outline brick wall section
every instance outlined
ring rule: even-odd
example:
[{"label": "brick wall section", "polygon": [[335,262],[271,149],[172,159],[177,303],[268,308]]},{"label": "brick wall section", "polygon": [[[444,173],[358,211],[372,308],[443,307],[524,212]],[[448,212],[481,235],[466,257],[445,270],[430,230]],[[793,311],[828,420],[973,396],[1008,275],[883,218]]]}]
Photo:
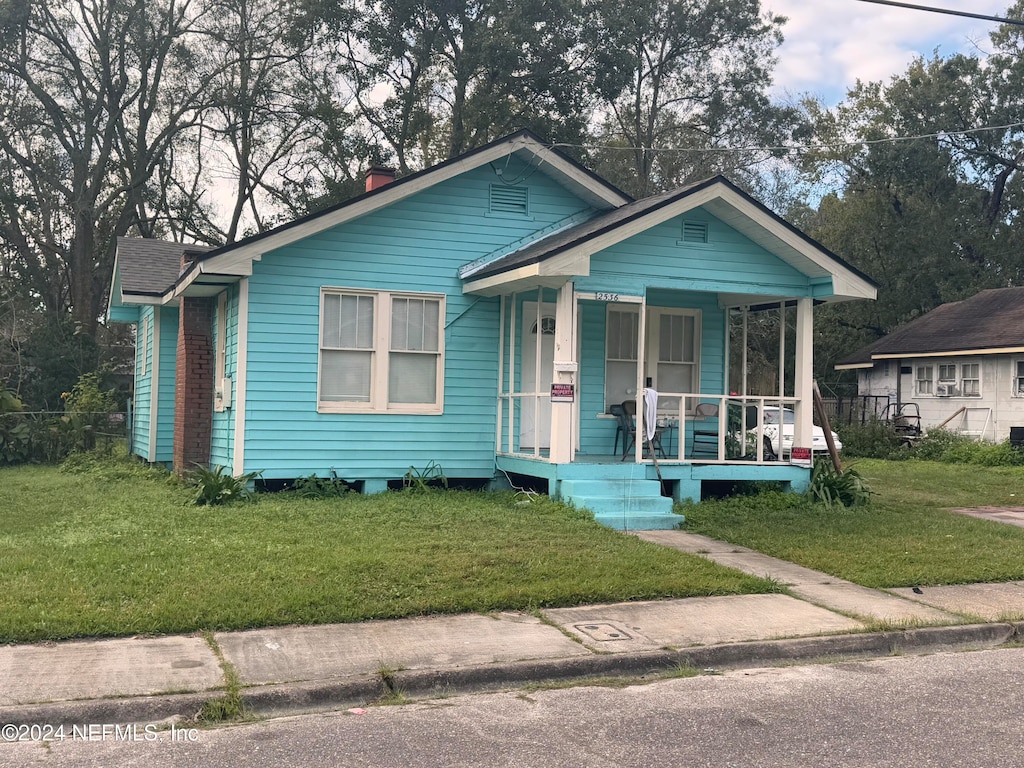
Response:
[{"label": "brick wall section", "polygon": [[179,330],[176,363],[175,408],[173,462],[175,472],[180,475],[194,468],[196,464],[208,466],[210,455],[215,370],[212,337],[213,300],[208,298],[183,297],[179,313]]}]

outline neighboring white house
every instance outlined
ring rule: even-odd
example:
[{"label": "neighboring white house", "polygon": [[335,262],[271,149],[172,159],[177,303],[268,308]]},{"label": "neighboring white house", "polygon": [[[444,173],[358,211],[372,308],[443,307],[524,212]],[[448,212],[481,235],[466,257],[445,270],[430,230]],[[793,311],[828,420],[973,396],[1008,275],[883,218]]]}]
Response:
[{"label": "neighboring white house", "polygon": [[1011,427],[1024,427],[1024,287],[985,290],[968,299],[942,305],[844,359],[835,366],[837,370],[857,370],[859,396],[888,396],[891,403],[916,403],[920,410],[921,426],[926,430],[939,426],[996,442],[1008,439]]}]

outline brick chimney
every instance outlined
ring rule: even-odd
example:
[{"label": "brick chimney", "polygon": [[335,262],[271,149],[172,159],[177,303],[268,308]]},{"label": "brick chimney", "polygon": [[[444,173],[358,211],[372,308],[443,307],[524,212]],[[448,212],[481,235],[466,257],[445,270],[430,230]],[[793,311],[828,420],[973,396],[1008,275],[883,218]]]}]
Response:
[{"label": "brick chimney", "polygon": [[387,168],[379,166],[371,166],[366,172],[365,176],[366,184],[365,191],[370,192],[386,185],[394,181],[396,174],[395,169]]},{"label": "brick chimney", "polygon": [[180,475],[195,468],[196,463],[205,467],[209,463],[214,389],[214,365],[212,336],[213,301],[208,298],[183,296],[179,310],[179,331],[176,364],[173,457],[174,471]]}]

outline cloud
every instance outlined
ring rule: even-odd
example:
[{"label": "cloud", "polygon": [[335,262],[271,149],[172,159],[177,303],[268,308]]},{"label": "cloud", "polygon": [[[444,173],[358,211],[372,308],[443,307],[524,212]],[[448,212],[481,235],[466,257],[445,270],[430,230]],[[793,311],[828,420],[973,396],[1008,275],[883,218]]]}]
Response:
[{"label": "cloud", "polygon": [[[916,10],[899,8],[850,0],[764,0],[763,9],[789,18],[783,29],[786,40],[778,51],[778,62],[775,72],[775,91],[777,95],[811,93],[831,104],[838,102],[858,78],[865,81],[884,80],[901,73],[917,55],[929,57],[936,48],[942,56],[962,52],[974,53],[988,44],[988,34],[997,27],[997,23]],[[1011,0],[912,0],[920,4],[984,14],[1003,15]]]}]

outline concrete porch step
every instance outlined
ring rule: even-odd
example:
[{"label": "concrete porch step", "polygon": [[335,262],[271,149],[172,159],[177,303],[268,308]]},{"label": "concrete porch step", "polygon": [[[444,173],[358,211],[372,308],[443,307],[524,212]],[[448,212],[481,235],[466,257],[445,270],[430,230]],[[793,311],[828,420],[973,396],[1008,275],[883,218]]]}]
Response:
[{"label": "concrete porch step", "polygon": [[603,479],[565,479],[561,481],[561,495],[566,498],[580,496],[651,497],[661,497],[661,484],[656,480],[649,480],[645,478],[605,478]]},{"label": "concrete porch step", "polygon": [[595,520],[603,525],[616,530],[640,531],[673,530],[686,520],[683,516],[670,513],[655,513],[647,514],[636,512],[632,512],[628,514],[607,513],[595,513]]},{"label": "concrete porch step", "polygon": [[665,530],[675,528],[684,521],[683,516],[672,514],[673,500],[661,495],[661,485],[657,480],[635,479],[562,480],[561,495],[563,500],[593,512],[598,522],[619,530]]}]

